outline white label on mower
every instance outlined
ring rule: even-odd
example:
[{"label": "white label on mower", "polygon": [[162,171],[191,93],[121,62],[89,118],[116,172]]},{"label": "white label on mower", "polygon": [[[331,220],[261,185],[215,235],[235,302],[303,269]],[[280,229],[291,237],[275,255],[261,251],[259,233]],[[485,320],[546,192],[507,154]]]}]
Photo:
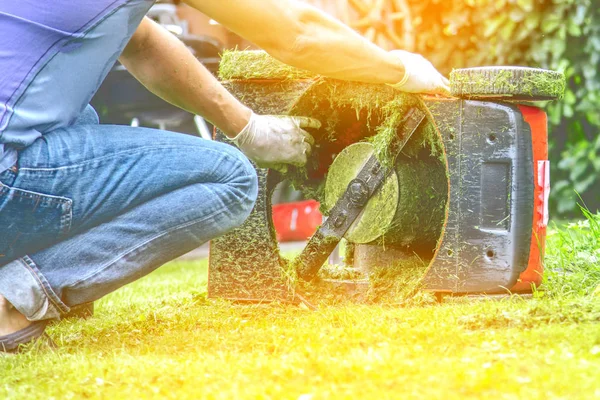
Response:
[{"label": "white label on mower", "polygon": [[547,160],[539,160],[537,167],[537,176],[538,180],[537,185],[540,190],[539,194],[540,198],[539,200],[541,201],[538,206],[536,212],[540,213],[539,226],[541,228],[546,228],[549,220],[549,213],[548,208],[550,189],[550,162]]}]

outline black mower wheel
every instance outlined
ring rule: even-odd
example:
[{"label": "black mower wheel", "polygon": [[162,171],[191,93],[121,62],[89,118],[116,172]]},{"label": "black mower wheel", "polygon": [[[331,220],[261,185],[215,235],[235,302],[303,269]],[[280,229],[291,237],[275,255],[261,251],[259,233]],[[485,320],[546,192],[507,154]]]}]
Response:
[{"label": "black mower wheel", "polygon": [[459,69],[452,71],[450,75],[451,92],[453,96],[469,99],[520,100],[533,101],[543,101],[554,100],[562,98],[565,88],[565,78],[564,73],[548,70],[524,67],[504,66],[496,67],[482,67]]}]

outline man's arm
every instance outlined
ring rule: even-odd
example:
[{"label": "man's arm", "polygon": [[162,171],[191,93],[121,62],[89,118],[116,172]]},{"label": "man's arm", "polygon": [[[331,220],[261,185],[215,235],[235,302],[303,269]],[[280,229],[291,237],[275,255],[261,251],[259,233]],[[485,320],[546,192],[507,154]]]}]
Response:
[{"label": "man's arm", "polygon": [[214,19],[241,36],[253,42],[284,63],[334,78],[365,82],[394,84],[402,81],[405,75],[405,68],[400,58],[376,46],[345,25],[321,11],[302,2],[291,0],[183,0],[188,4]]},{"label": "man's arm", "polygon": [[263,116],[255,114],[231,95],[176,37],[146,17],[136,31],[120,57],[122,63],[146,88],[166,101],[192,113],[204,116],[231,138],[246,155],[260,165],[284,170],[286,163],[301,165],[305,164],[311,151],[312,137],[302,128],[320,128],[320,122],[310,118],[286,116]]},{"label": "man's arm", "polygon": [[252,112],[231,95],[193,55],[180,40],[151,20],[145,17],[120,57],[121,63],[147,88],[156,95],[173,104],[194,114],[200,114],[217,126],[228,136],[232,137],[238,134],[247,125]]}]

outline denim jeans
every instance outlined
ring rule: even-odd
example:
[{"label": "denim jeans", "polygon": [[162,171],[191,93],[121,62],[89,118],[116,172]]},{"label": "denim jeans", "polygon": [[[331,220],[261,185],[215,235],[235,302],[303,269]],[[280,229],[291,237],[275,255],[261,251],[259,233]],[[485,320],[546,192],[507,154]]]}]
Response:
[{"label": "denim jeans", "polygon": [[49,132],[19,153],[18,165],[0,174],[0,293],[30,320],[51,319],[69,311],[70,307],[98,299],[112,291],[147,274],[163,264],[240,225],[249,215],[257,196],[257,180],[254,168],[238,150],[231,146],[186,135],[150,129],[98,124],[97,114],[89,107],[74,125]]}]

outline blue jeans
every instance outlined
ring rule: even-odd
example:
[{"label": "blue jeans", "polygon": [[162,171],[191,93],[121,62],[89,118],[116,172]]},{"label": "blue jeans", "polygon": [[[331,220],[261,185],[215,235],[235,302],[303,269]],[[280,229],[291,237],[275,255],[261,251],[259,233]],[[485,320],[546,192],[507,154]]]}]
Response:
[{"label": "blue jeans", "polygon": [[98,299],[112,291],[149,273],[161,265],[238,226],[246,219],[253,207],[257,194],[257,180],[255,170],[244,156],[232,146],[181,134],[149,129],[124,126],[99,125],[96,113],[89,107],[74,125],[49,132],[19,153],[18,165],[0,174],[0,293],[30,320],[51,319],[69,311],[70,307]]}]

